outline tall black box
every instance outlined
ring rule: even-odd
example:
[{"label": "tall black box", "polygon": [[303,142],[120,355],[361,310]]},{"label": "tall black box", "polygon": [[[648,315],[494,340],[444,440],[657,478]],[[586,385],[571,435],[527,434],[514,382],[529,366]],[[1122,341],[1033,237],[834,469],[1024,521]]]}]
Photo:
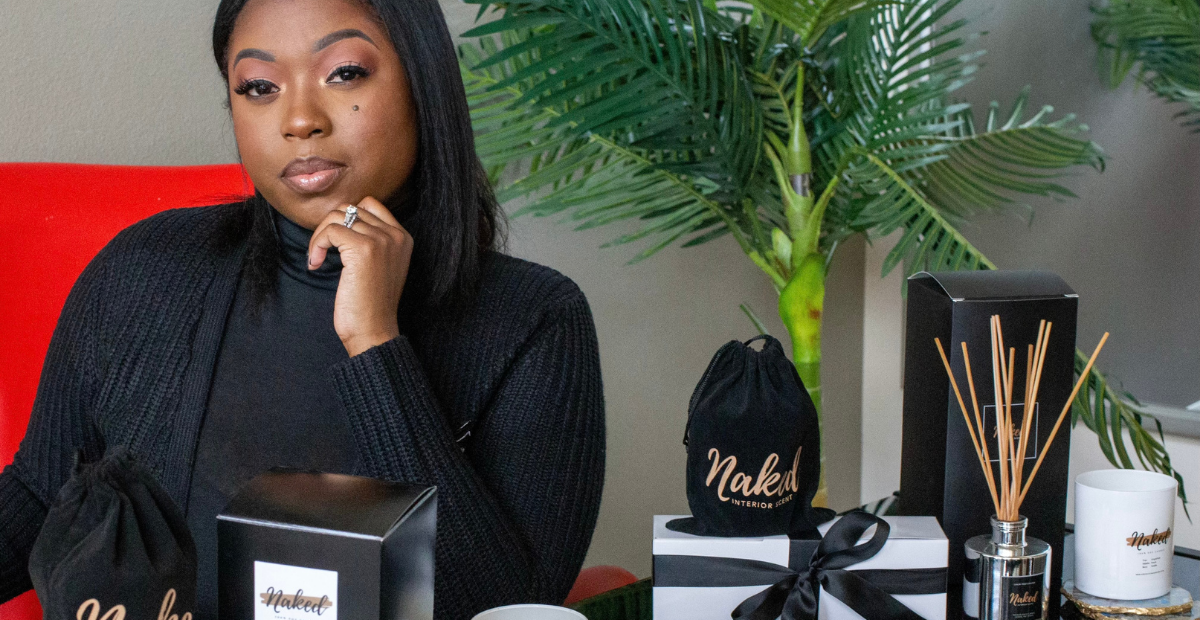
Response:
[{"label": "tall black box", "polygon": [[[966,340],[971,358],[976,391],[991,449],[992,467],[999,481],[995,442],[994,394],[991,363],[990,316],[1000,314],[1006,347],[1017,348],[1013,400],[1014,424],[1022,423],[1026,345],[1035,343],[1042,318],[1053,323],[1040,386],[1025,471],[1030,472],[1073,387],[1078,297],[1060,277],[1048,272],[976,271],[943,273],[919,273],[908,279],[904,376],[902,462],[899,506],[900,514],[937,516],[950,542],[947,619],[963,617],[962,584],[965,565],[964,543],[973,536],[991,533],[990,517],[995,511],[962,414],[934,342],[935,336],[942,341],[967,407],[971,407],[961,345]],[[1069,456],[1070,426],[1064,423],[1050,449],[1020,510],[1029,520],[1027,535],[1046,541],[1052,548],[1049,618],[1057,618],[1061,574]]]},{"label": "tall black box", "polygon": [[436,488],[354,476],[274,469],[247,482],[218,517],[218,549],[219,617],[223,620],[429,620],[433,619],[434,545],[436,530]]}]

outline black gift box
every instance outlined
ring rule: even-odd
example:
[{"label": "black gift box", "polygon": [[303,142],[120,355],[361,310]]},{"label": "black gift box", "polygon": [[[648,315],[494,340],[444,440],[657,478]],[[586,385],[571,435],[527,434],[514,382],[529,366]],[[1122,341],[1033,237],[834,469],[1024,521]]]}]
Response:
[{"label": "black gift box", "polygon": [[433,618],[434,546],[436,527],[436,488],[353,476],[275,469],[248,481],[218,517],[219,617],[224,620],[427,620]]},{"label": "black gift box", "polygon": [[[1024,471],[1030,472],[1073,387],[1078,297],[1060,277],[1049,272],[976,271],[945,273],[918,273],[908,280],[904,374],[903,427],[900,514],[937,516],[950,542],[947,619],[963,616],[961,583],[965,566],[964,543],[973,536],[991,533],[989,518],[995,511],[962,414],[933,340],[940,337],[967,405],[971,407],[961,345],[966,340],[971,358],[975,388],[984,422],[984,432],[991,446],[992,465],[999,481],[994,431],[995,424],[989,317],[999,313],[1006,347],[1017,348],[1013,402],[1014,425],[1022,423],[1026,345],[1035,343],[1040,319],[1053,322]],[[1051,593],[1060,590],[1068,473],[1070,426],[1059,431],[1020,509],[1028,519],[1028,535],[1045,541],[1052,546]],[[1058,596],[1050,597],[1050,617],[1057,617]]]}]

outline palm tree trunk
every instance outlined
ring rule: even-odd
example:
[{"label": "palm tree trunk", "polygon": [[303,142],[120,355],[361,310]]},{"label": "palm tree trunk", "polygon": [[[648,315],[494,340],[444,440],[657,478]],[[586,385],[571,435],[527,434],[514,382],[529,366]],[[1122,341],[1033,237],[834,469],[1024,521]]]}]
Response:
[{"label": "palm tree trunk", "polygon": [[821,468],[819,489],[812,504],[823,507],[828,505],[825,465],[826,456],[822,408],[820,368],[821,364],[821,330],[826,277],[825,256],[820,253],[812,253],[805,257],[780,295],[779,302],[779,314],[792,340],[793,362],[814,404],[818,415],[820,429]]}]

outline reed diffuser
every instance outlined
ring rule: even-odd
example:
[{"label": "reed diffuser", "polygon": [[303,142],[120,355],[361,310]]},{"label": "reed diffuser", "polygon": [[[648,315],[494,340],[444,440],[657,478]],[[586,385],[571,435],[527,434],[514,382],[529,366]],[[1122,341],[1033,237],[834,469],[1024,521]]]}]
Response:
[{"label": "reed diffuser", "polygon": [[994,458],[979,405],[966,341],[961,344],[973,416],[969,412],[940,339],[934,339],[961,411],[985,478],[995,511],[991,519],[992,533],[971,538],[965,546],[969,569],[964,586],[964,613],[982,620],[1046,620],[1050,545],[1025,534],[1027,522],[1020,514],[1020,507],[1048,451],[1109,334],[1104,334],[1071,392],[1027,477],[1024,467],[1030,446],[1030,436],[1047,347],[1053,323],[1040,321],[1036,342],[1027,346],[1024,373],[1024,396],[1019,423],[1014,422],[1013,404],[1017,348],[1006,348],[999,314],[990,318],[992,376],[995,399],[994,429],[996,473],[991,464]]}]

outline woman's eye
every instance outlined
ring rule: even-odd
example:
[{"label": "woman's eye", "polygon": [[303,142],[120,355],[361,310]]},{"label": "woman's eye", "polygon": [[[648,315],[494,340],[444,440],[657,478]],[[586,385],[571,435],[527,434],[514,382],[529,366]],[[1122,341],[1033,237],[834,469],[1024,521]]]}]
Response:
[{"label": "woman's eye", "polygon": [[262,79],[254,79],[241,82],[234,90],[235,94],[247,96],[247,98],[252,99],[261,98],[279,91],[278,87],[269,81]]},{"label": "woman's eye", "polygon": [[350,63],[336,67],[331,73],[325,82],[330,83],[342,83],[349,82],[358,78],[369,76],[369,71],[357,64]]}]

